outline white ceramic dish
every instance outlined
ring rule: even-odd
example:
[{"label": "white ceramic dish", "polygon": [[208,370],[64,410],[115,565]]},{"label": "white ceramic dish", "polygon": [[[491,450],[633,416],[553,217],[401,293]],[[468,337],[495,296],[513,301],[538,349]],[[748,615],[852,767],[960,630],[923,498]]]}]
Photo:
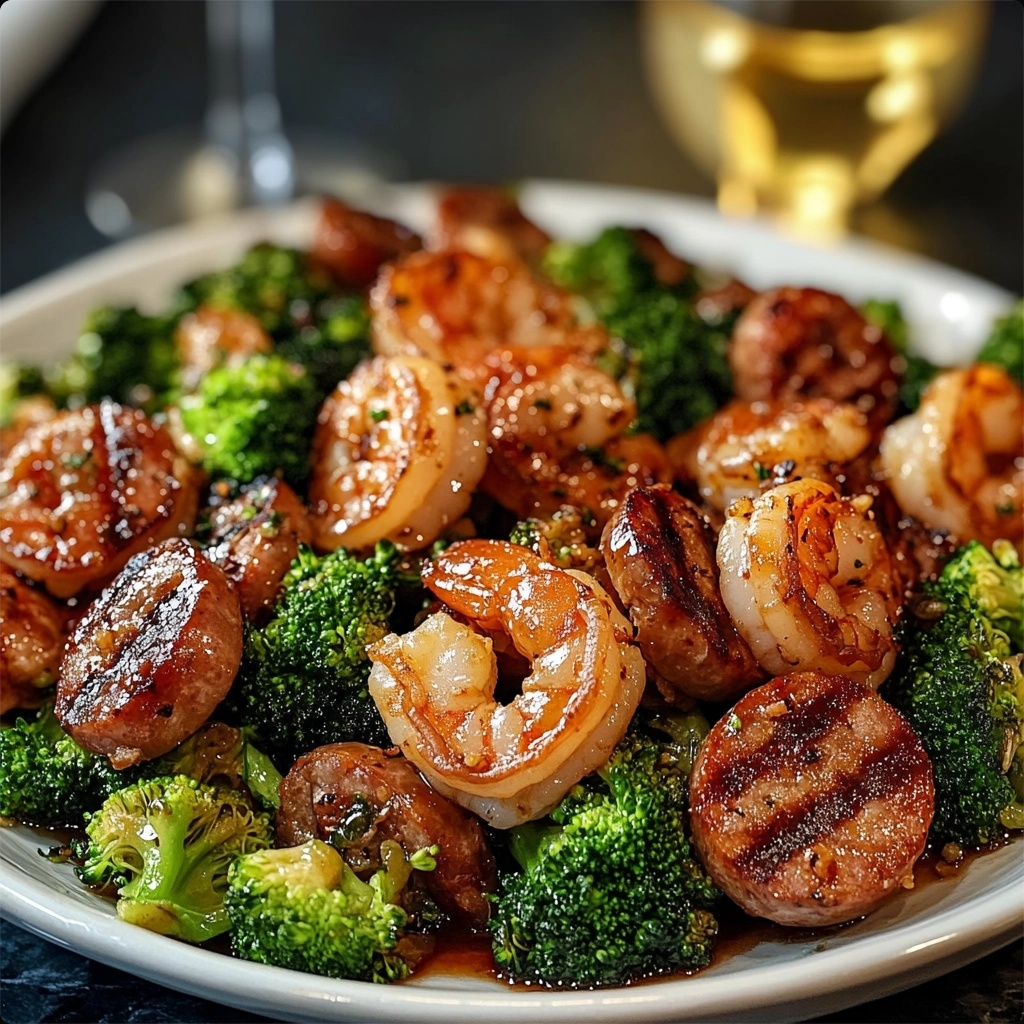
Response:
[{"label": "white ceramic dish", "polygon": [[[52,865],[37,854],[47,840],[24,828],[0,832],[0,914],[63,946],[167,986],[233,1006],[289,1020],[361,1020],[441,1022],[518,1021],[759,1021],[800,1019],[899,991],[983,956],[1024,933],[1024,844],[1020,841],[973,861],[956,880],[926,885],[900,895],[865,921],[811,940],[761,942],[694,977],[597,992],[519,991],[477,978],[433,974],[419,982],[389,987],[324,979],[243,962],[167,939],[117,921],[111,905],[82,889],[69,866]],[[781,239],[763,224],[725,222],[706,203],[658,194],[590,186],[534,182],[523,190],[525,210],[557,236],[584,237],[608,223],[642,224],[657,230],[672,247],[697,262],[731,269],[754,286],[786,283],[819,285],[855,298],[900,298],[924,350],[940,360],[969,359],[991,321],[1011,300],[1004,291],[954,270],[860,242],[849,242],[823,252]],[[0,344],[4,356],[44,360],[67,350],[87,309],[102,302],[134,302],[158,308],[174,285],[194,274],[229,263],[250,243],[265,238],[302,245],[309,241],[314,206],[302,203],[282,211],[247,213],[219,223],[180,228],[110,249],[4,298],[0,315]],[[381,194],[377,207],[423,228],[430,219],[430,192],[410,187]]]}]

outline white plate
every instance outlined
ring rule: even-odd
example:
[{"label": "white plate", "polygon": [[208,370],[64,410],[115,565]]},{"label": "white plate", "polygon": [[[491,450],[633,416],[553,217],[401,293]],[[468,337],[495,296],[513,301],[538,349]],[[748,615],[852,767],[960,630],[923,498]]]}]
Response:
[{"label": "white plate", "polygon": [[[432,975],[416,983],[388,987],[330,980],[238,961],[118,922],[111,905],[82,889],[69,866],[51,865],[36,853],[47,840],[24,828],[0,832],[0,914],[70,949],[167,986],[236,1007],[291,1020],[364,1020],[437,1022],[546,1021],[790,1020],[836,1010],[901,990],[969,962],[1009,942],[1024,931],[1024,844],[1020,840],[970,863],[960,877],[903,893],[864,921],[814,939],[763,941],[694,977],[597,992],[526,992],[476,978]],[[525,209],[558,237],[585,237],[608,223],[642,224],[658,231],[671,246],[699,263],[731,269],[754,286],[789,283],[829,287],[853,298],[900,298],[923,348],[939,360],[971,358],[993,316],[1006,309],[1011,297],[996,287],[948,268],[860,242],[848,242],[824,252],[781,239],[763,224],[725,222],[707,203],[651,193],[569,184],[533,183],[521,194]],[[85,312],[100,302],[135,302],[158,308],[179,281],[230,262],[250,243],[265,238],[301,245],[308,243],[314,206],[301,203],[284,211],[247,213],[219,223],[173,230],[113,248],[12,294],[1,303],[0,338],[4,356],[41,360],[68,350]],[[379,208],[423,228],[433,207],[428,191],[411,188],[380,195]]]}]

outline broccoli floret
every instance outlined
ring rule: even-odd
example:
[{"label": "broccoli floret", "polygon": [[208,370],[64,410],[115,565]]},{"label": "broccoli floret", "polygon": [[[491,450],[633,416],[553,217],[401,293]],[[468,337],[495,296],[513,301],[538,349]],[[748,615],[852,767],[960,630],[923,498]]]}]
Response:
[{"label": "broccoli floret", "polygon": [[0,362],[0,427],[8,427],[12,422],[19,404],[23,399],[46,394],[46,389],[43,373],[38,367],[15,361]]},{"label": "broccoli floret", "polygon": [[713,321],[702,319],[694,301],[694,282],[689,278],[677,287],[660,286],[656,281],[653,266],[642,254],[629,230],[611,227],[588,244],[554,243],[545,254],[545,270],[555,282],[581,295],[617,341],[602,357],[602,366],[622,381],[624,389],[635,397],[638,411],[635,429],[652,433],[663,440],[709,417],[732,396],[732,379],[727,357],[727,345],[737,315],[736,311]]},{"label": "broccoli floret", "polygon": [[174,384],[180,366],[174,338],[177,316],[148,316],[133,307],[104,306],[93,310],[87,318],[76,344],[75,353],[47,377],[48,390],[58,405],[75,407],[109,398],[122,403],[143,408],[151,412],[161,407]]},{"label": "broccoli floret", "polygon": [[905,414],[918,409],[923,391],[942,368],[924,357],[911,351],[909,327],[899,302],[872,299],[861,305],[861,311],[868,322],[884,331],[894,350],[902,359],[904,366],[901,376],[899,394],[899,415]]},{"label": "broccoli floret", "polygon": [[269,815],[255,812],[244,795],[235,790],[202,784],[186,776],[168,776],[138,782],[113,793],[97,811],[87,816],[86,842],[78,845],[85,862],[76,871],[86,885],[117,887],[117,917],[130,923],[191,942],[203,942],[231,928],[223,902],[229,866],[237,856],[270,847],[273,836]]},{"label": "broccoli floret", "polygon": [[273,617],[263,628],[248,628],[241,670],[229,698],[230,707],[256,743],[284,771],[299,756],[325,743],[355,740],[382,747],[390,744],[387,731],[366,686],[371,666],[365,647],[386,635],[398,584],[398,553],[392,544],[383,541],[368,558],[360,558],[342,549],[320,557],[303,547],[284,580]]},{"label": "broccoli floret", "polygon": [[213,476],[248,482],[260,475],[278,472],[294,487],[301,490],[309,471],[309,455],[319,402],[316,388],[305,369],[276,354],[253,356],[242,364],[217,367],[206,374],[195,393],[182,397],[180,407],[182,425],[202,449],[202,467]]},{"label": "broccoli floret", "polygon": [[509,849],[523,870],[507,876],[495,903],[491,926],[496,964],[514,979],[568,987],[622,984],[644,977],[702,967],[708,964],[718,927],[711,910],[719,894],[691,854],[687,836],[688,760],[679,744],[666,737],[654,739],[636,725],[615,750],[607,766],[572,789],[546,820],[513,828]]},{"label": "broccoli floret", "polygon": [[368,882],[361,881],[333,847],[317,839],[297,847],[256,852],[237,859],[231,868],[225,902],[232,924],[231,941],[234,952],[242,958],[323,976],[385,983],[407,977],[411,970],[410,953],[417,947],[401,943],[409,918],[397,901],[413,869],[433,870],[435,849],[419,851],[407,860],[396,842],[385,840],[384,865]]},{"label": "broccoli floret", "polygon": [[922,597],[912,604],[902,626],[902,648],[897,667],[885,690],[887,698],[906,715],[932,760],[936,793],[936,808],[930,835],[937,844],[951,842],[971,846],[988,843],[1000,837],[1006,829],[1024,827],[1024,681],[1021,671],[1024,574],[1011,544],[997,541],[991,552],[976,540],[957,551],[937,581],[924,584]]},{"label": "broccoli floret", "polygon": [[590,512],[570,506],[565,506],[547,518],[528,518],[517,523],[510,534],[509,541],[529,548],[542,557],[560,567],[591,571],[600,559],[600,551],[589,543],[588,529],[592,530],[596,522]]},{"label": "broccoli floret", "polygon": [[1024,384],[1024,299],[1019,299],[1008,313],[994,322],[992,330],[977,356],[977,361],[999,364],[1019,383]]},{"label": "broccoli floret", "polygon": [[19,717],[14,724],[0,730],[0,816],[39,826],[56,827],[81,825],[84,815],[100,806],[108,796],[137,777],[131,769],[126,772],[114,770],[106,757],[85,750],[63,731],[50,702],[42,707],[33,719]]},{"label": "broccoli floret", "polygon": [[202,305],[242,310],[254,316],[272,339],[280,355],[307,368],[321,398],[370,353],[368,308],[362,296],[340,293],[329,272],[312,264],[307,254],[296,250],[264,244],[253,247],[235,267],[201,277],[181,288],[176,305],[181,312],[193,311]]}]

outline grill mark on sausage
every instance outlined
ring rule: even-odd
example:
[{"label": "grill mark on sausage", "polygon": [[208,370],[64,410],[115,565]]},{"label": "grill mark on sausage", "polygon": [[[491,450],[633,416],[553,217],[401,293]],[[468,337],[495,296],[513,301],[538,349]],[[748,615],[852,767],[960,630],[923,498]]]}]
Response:
[{"label": "grill mark on sausage", "polygon": [[718,774],[705,773],[701,797],[702,802],[723,803],[734,801],[759,778],[777,775],[782,767],[811,763],[805,760],[832,730],[846,721],[849,710],[857,701],[859,684],[852,683],[838,691],[833,690],[798,703],[786,699],[788,713],[773,719],[774,728],[760,747],[724,762]]},{"label": "grill mark on sausage", "polygon": [[797,803],[781,808],[752,836],[748,845],[735,858],[736,865],[759,883],[767,883],[783,871],[794,854],[828,837],[844,824],[854,819],[869,802],[885,798],[917,782],[917,778],[926,768],[917,752],[906,744],[903,736],[890,734],[884,747],[873,749],[860,765],[858,773],[838,778],[827,791],[816,790],[805,794]]}]

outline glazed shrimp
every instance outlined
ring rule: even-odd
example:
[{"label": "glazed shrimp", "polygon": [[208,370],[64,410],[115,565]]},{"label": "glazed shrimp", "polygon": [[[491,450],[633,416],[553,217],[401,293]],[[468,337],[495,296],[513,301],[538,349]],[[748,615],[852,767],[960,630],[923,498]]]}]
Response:
[{"label": "glazed shrimp", "polygon": [[723,513],[736,498],[756,496],[765,481],[779,482],[804,477],[835,482],[835,471],[859,456],[870,445],[871,435],[865,415],[854,406],[824,398],[811,398],[801,401],[733,401],[717,412],[709,421],[670,441],[665,449],[679,477],[695,481],[700,497],[711,507]]},{"label": "glazed shrimp", "polygon": [[388,355],[419,355],[453,367],[475,379],[487,355],[506,346],[564,346],[573,350],[596,351],[608,344],[607,334],[599,326],[582,327],[577,324],[572,296],[535,278],[523,264],[502,262],[464,251],[417,252],[385,268],[370,294],[372,338],[375,351]]},{"label": "glazed shrimp", "polygon": [[430,248],[437,250],[465,250],[496,261],[522,261],[531,265],[537,265],[551,240],[550,236],[526,217],[511,194],[502,188],[471,186],[447,188],[438,199],[438,222],[436,230],[430,240]]},{"label": "glazed shrimp", "polygon": [[721,574],[722,597],[741,636],[746,640],[762,668],[773,675],[809,670],[845,675],[876,689],[891,673],[897,653],[892,629],[899,607],[898,588],[888,551],[876,523],[867,515],[871,500],[865,496],[847,500],[822,481],[802,480],[780,485],[753,499],[740,499],[731,507],[719,537],[717,559]]},{"label": "glazed shrimp", "polygon": [[0,565],[0,676],[0,714],[15,708],[35,708],[43,702],[57,677],[66,639],[68,617],[65,611],[42,591],[29,585],[6,566]]},{"label": "glazed shrimp", "polygon": [[520,517],[549,515],[565,504],[588,508],[601,526],[631,487],[668,479],[669,467],[660,445],[648,435],[621,436],[635,415],[635,403],[625,395],[617,382],[583,355],[560,347],[504,349],[486,361],[491,373],[484,396],[487,407],[490,457],[480,488]]},{"label": "glazed shrimp", "polygon": [[1024,393],[1002,368],[985,363],[966,369],[946,371],[935,378],[924,393],[918,410],[885,429],[880,450],[882,468],[900,509],[930,528],[944,530],[963,542],[973,537],[990,546],[996,539],[1008,538],[1020,549],[1024,540],[1024,431]]},{"label": "glazed shrimp", "polygon": [[0,471],[0,559],[27,577],[45,585],[54,596],[68,598],[87,586],[98,586],[110,580],[135,553],[160,540],[192,531],[199,501],[200,476],[177,451],[168,431],[141,412],[106,401],[101,404],[63,413],[29,430],[8,454]]},{"label": "glazed shrimp", "polygon": [[842,297],[816,289],[786,287],[762,293],[747,306],[737,322],[728,354],[737,397],[749,401],[822,396],[854,404],[867,415],[874,429],[880,429],[891,419],[896,404],[898,388],[897,361],[892,346],[883,332],[866,321],[863,316]]},{"label": "glazed shrimp", "polygon": [[[645,672],[640,651],[631,644],[632,629],[594,579],[578,571],[557,569],[522,546],[494,540],[467,540],[452,545],[424,568],[423,583],[465,622],[438,611],[407,636],[390,635],[367,649],[374,664],[368,686],[391,736],[437,791],[503,829],[543,815],[583,776],[603,764],[626,729],[642,695]],[[496,698],[497,669],[490,632],[508,639],[532,666],[518,693],[505,704]]]},{"label": "glazed shrimp", "polygon": [[486,427],[481,403],[466,383],[427,359],[407,357],[377,358],[359,365],[347,380],[341,382],[321,409],[312,447],[313,466],[309,489],[314,545],[322,549],[367,548],[383,538],[390,538],[404,551],[426,547],[465,513],[486,464]]}]

